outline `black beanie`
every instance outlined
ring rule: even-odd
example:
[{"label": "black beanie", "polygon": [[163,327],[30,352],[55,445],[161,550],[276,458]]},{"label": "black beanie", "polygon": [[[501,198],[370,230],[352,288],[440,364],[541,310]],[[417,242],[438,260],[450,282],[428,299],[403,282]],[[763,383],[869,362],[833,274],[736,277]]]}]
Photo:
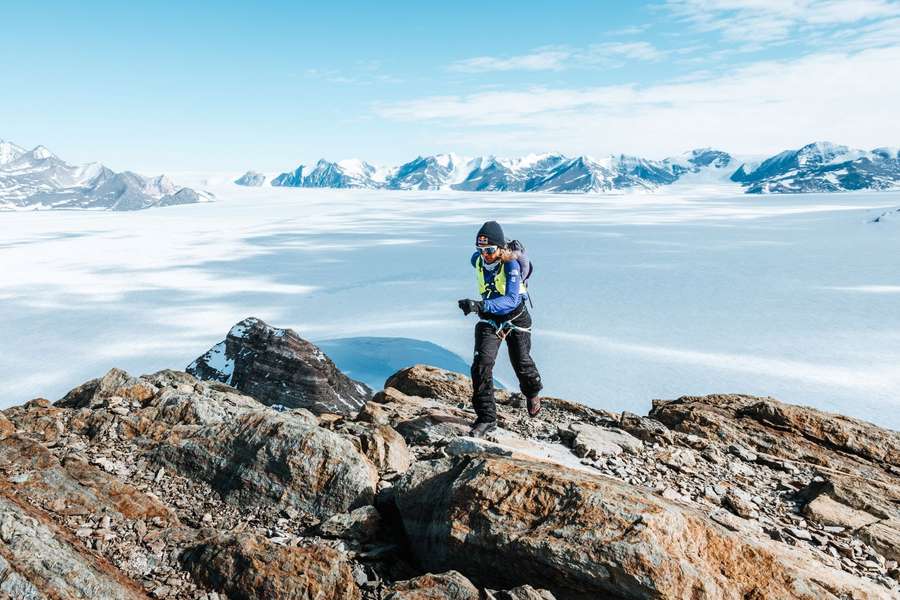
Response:
[{"label": "black beanie", "polygon": [[483,224],[476,237],[476,244],[478,244],[478,240],[481,236],[485,236],[489,245],[497,245],[505,248],[506,242],[502,228],[496,221],[488,221]]}]

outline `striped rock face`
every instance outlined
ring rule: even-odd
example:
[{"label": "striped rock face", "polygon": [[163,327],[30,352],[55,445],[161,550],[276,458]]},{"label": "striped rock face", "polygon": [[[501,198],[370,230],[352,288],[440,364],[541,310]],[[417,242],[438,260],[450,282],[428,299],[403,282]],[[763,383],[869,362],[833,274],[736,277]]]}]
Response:
[{"label": "striped rock face", "polygon": [[233,326],[225,340],[217,344],[189,365],[186,370],[200,379],[218,381],[229,385],[267,405],[280,405],[290,408],[306,408],[316,413],[352,414],[359,410],[364,403],[371,398],[371,391],[363,384],[352,380],[337,369],[334,363],[316,346],[300,337],[293,330],[273,328],[257,318],[248,318]]}]

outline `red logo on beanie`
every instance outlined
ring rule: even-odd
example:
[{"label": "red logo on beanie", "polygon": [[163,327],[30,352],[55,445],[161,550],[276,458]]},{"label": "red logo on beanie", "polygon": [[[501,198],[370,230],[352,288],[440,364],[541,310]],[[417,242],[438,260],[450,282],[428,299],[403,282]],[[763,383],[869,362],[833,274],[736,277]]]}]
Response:
[{"label": "red logo on beanie", "polygon": [[478,235],[476,244],[479,245],[488,245],[489,243],[487,236],[483,235]]}]

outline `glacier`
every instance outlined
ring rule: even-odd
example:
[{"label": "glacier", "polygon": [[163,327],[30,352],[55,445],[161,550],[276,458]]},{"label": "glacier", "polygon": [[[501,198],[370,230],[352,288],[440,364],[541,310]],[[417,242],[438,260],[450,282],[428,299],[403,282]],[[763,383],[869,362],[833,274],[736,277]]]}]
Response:
[{"label": "glacier", "polygon": [[[498,219],[510,236],[524,241],[537,265],[531,287],[534,304],[534,353],[549,395],[574,399],[596,407],[645,413],[652,399],[718,392],[745,392],[848,414],[894,428],[900,427],[900,310],[900,276],[894,258],[900,254],[900,191],[758,195],[750,203],[740,183],[710,178],[701,170],[649,194],[642,191],[588,194],[255,187],[234,185],[235,174],[197,174],[182,179],[190,187],[208,189],[221,201],[213,205],[191,204],[146,211],[29,211],[4,213],[0,257],[5,282],[0,291],[0,323],[7,345],[0,366],[0,399],[9,406],[39,396],[55,399],[74,385],[114,366],[141,373],[185,365],[221,340],[221,333],[250,314],[294,330],[312,341],[388,337],[426,341],[466,360],[471,357],[473,320],[462,317],[455,301],[476,293],[469,257],[476,230],[484,220]],[[509,388],[516,378],[502,359],[494,375]],[[393,346],[384,343],[377,350],[393,368]]]}]

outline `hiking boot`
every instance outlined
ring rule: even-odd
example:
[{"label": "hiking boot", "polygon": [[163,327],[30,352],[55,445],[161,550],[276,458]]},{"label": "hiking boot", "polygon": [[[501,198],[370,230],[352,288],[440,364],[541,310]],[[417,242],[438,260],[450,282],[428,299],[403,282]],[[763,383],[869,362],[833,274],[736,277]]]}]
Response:
[{"label": "hiking boot", "polygon": [[496,421],[482,422],[476,421],[472,428],[471,428],[468,436],[478,438],[484,438],[487,434],[496,430],[497,426]]},{"label": "hiking boot", "polygon": [[529,416],[534,417],[538,415],[541,409],[541,401],[539,396],[534,396],[526,399],[526,402]]}]

